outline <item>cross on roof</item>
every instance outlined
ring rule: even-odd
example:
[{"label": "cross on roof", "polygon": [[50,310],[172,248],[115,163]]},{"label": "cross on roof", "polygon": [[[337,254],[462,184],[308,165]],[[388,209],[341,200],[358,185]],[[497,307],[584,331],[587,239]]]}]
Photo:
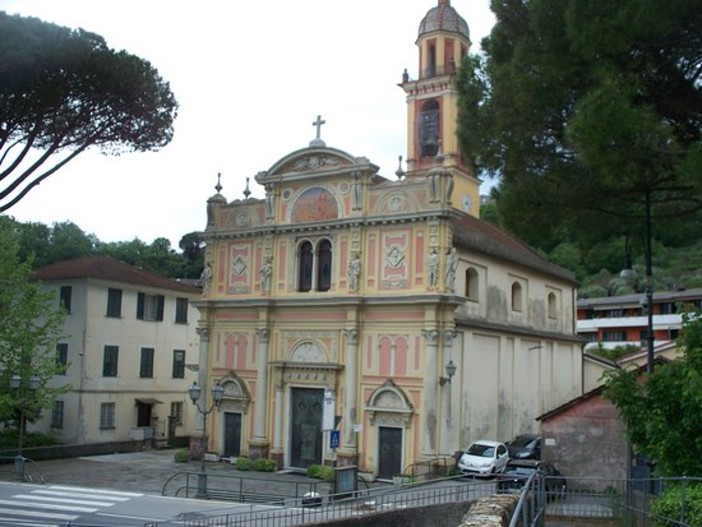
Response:
[{"label": "cross on roof", "polygon": [[318,115],[316,121],[311,124],[317,128],[316,133],[316,138],[320,140],[321,126],[326,123],[326,121],[321,119],[321,115]]}]

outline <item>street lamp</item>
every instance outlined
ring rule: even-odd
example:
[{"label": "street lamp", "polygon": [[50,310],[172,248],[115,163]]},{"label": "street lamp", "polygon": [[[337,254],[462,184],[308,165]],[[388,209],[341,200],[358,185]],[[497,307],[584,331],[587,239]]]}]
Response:
[{"label": "street lamp", "polygon": [[201,387],[194,381],[188,390],[190,398],[203,419],[203,425],[201,442],[200,461],[200,472],[198,476],[198,487],[196,497],[197,499],[207,499],[207,480],[205,464],[205,455],[207,436],[207,416],[212,412],[215,407],[219,407],[224,393],[224,389],[219,383],[212,387],[211,391],[212,397],[212,403],[208,409],[203,408],[198,404],[202,391]]},{"label": "street lamp", "polygon": [[456,373],[457,367],[451,359],[445,366],[447,377],[440,376],[439,380],[439,384],[442,386],[446,384],[451,382],[451,379],[454,375]]},{"label": "street lamp", "polygon": [[650,376],[654,370],[654,345],[653,322],[653,284],[652,261],[652,234],[650,193],[647,193],[645,204],[645,233],[646,239],[645,262],[645,299],[647,307],[647,372]]},{"label": "street lamp", "polygon": [[23,455],[23,451],[25,432],[25,416],[26,392],[24,388],[28,388],[30,394],[34,394],[39,388],[41,381],[39,377],[35,375],[31,376],[27,383],[23,383],[20,375],[14,374],[10,379],[10,388],[18,392],[18,399],[20,415],[18,426],[18,445],[14,464],[15,466],[15,473],[17,481],[24,481],[25,477],[25,459]]}]

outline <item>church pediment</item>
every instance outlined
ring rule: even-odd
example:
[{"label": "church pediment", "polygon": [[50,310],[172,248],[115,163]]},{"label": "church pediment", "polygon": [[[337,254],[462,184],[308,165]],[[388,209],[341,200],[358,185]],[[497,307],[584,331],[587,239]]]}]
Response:
[{"label": "church pediment", "polygon": [[377,167],[371,164],[368,159],[361,157],[356,158],[341,150],[324,147],[311,147],[298,150],[284,157],[277,162],[267,171],[259,173],[256,177],[256,181],[261,184],[272,183],[278,183],[282,180],[290,180],[315,178],[327,175],[343,173],[349,170],[368,170],[377,171]]}]

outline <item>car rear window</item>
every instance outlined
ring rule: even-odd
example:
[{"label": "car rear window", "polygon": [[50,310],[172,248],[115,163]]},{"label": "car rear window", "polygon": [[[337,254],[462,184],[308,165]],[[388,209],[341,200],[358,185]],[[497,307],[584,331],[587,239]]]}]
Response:
[{"label": "car rear window", "polygon": [[505,469],[505,473],[514,474],[512,475],[528,476],[535,472],[534,468],[518,466],[512,466],[508,465]]},{"label": "car rear window", "polygon": [[530,446],[535,440],[535,438],[531,437],[522,436],[518,436],[508,443],[511,446],[523,448]]},{"label": "car rear window", "polygon": [[494,457],[494,447],[486,445],[480,444],[474,444],[469,447],[468,454],[484,457]]}]

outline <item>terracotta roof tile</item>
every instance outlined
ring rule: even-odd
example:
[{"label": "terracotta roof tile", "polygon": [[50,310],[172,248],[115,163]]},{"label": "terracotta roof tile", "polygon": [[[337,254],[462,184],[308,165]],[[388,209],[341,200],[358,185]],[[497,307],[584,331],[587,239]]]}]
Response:
[{"label": "terracotta roof tile", "polygon": [[34,277],[39,280],[44,281],[85,279],[90,278],[126,284],[164,289],[187,294],[200,294],[200,289],[177,281],[173,279],[162,277],[110,257],[102,256],[89,256],[86,257],[58,262],[38,269],[34,272]]},{"label": "terracotta roof tile", "polygon": [[472,250],[504,259],[531,269],[575,283],[576,279],[574,273],[552,263],[547,260],[526,244],[489,222],[464,214],[454,222],[454,239],[458,245]]}]

